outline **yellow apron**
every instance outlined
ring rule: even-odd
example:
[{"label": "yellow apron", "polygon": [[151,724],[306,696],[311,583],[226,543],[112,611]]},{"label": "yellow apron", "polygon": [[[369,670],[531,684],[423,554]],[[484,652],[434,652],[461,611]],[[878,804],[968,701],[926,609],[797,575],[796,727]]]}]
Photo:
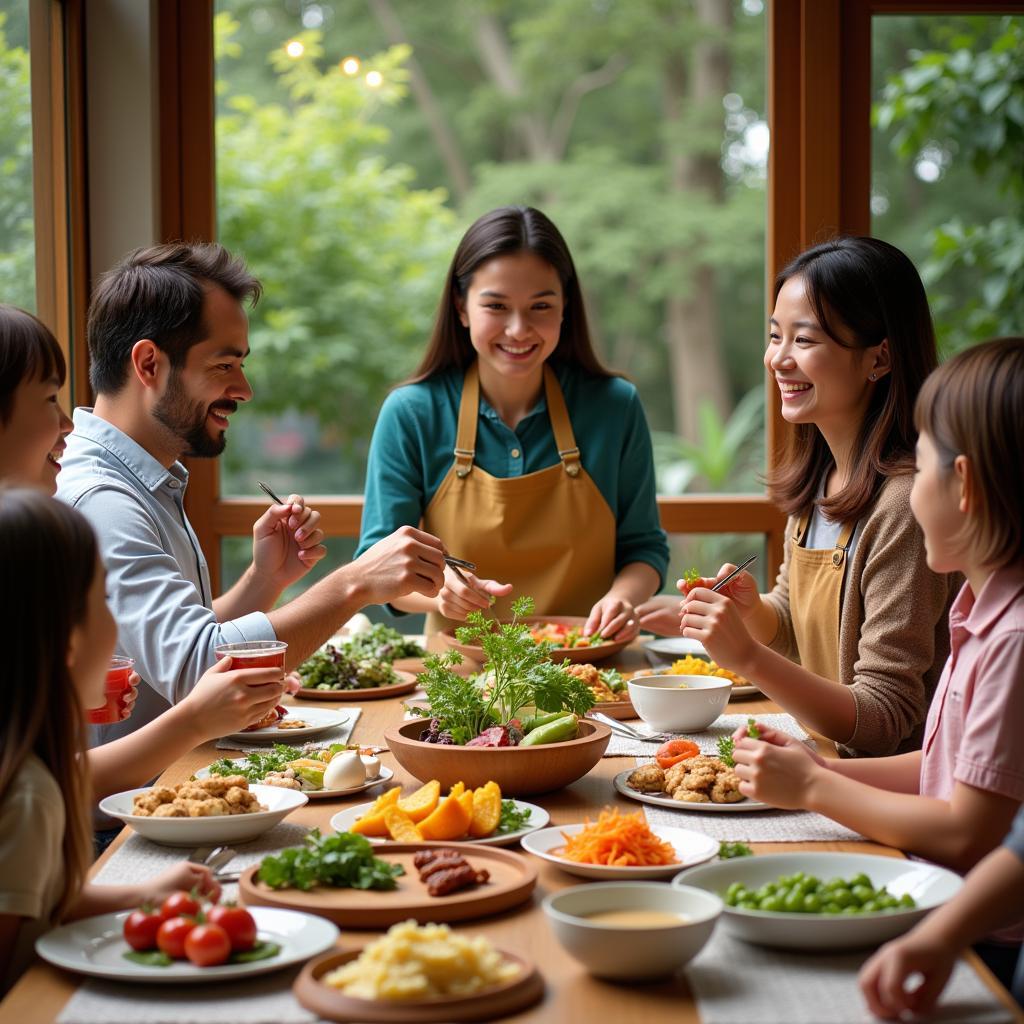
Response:
[{"label": "yellow apron", "polygon": [[806,512],[801,518],[792,537],[789,574],[789,597],[793,626],[801,663],[808,670],[827,679],[839,681],[839,636],[842,589],[848,559],[847,551],[856,523],[844,524],[834,549],[808,549],[801,546],[811,515]]},{"label": "yellow apron", "polygon": [[[514,597],[533,596],[536,614],[586,615],[611,586],[615,570],[616,519],[613,511],[583,467],[561,389],[553,371],[545,364],[544,383],[548,411],[560,460],[551,467],[518,477],[496,478],[474,465],[480,394],[478,366],[476,362],[466,371],[460,404],[454,462],[423,514],[423,529],[443,540],[451,553],[475,563],[480,577],[514,584],[513,594],[498,600],[491,613],[507,619]],[[427,635],[452,623],[435,612],[427,618]]]}]

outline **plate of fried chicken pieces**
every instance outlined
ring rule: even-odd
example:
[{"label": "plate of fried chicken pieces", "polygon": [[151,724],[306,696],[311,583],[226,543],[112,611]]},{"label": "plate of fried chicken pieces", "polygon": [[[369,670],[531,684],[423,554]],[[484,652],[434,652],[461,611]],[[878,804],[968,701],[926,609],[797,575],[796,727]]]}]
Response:
[{"label": "plate of fried chicken pieces", "polygon": [[697,755],[663,769],[656,764],[647,764],[621,772],[614,779],[615,788],[619,793],[638,801],[677,810],[707,812],[734,812],[773,809],[770,805],[744,796],[739,790],[740,780],[733,769],[718,758],[706,755]]}]

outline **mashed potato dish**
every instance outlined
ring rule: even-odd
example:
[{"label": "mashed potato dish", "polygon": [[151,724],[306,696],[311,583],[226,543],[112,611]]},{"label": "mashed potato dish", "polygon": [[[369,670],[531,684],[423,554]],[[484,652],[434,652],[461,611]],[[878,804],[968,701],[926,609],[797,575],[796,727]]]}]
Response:
[{"label": "mashed potato dish", "polygon": [[419,927],[413,919],[391,926],[386,935],[368,945],[358,958],[327,974],[322,980],[328,985],[341,990],[348,996],[370,1000],[412,1001],[438,997],[467,995],[510,980],[519,973],[519,966],[504,960],[487,939],[481,936],[469,937],[452,931],[444,924],[429,924]]}]

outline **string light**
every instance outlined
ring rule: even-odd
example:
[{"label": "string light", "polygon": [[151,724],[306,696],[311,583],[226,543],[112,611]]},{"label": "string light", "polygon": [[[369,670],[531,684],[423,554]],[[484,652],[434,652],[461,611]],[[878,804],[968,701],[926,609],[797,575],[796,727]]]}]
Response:
[{"label": "string light", "polygon": [[290,40],[285,47],[285,51],[290,58],[297,59],[302,57],[305,51],[304,44],[298,40]]},{"label": "string light", "polygon": [[383,82],[383,75],[378,71],[369,71],[366,76],[366,84],[371,88],[379,88]]},{"label": "string light", "polygon": [[361,66],[358,58],[351,56],[342,60],[339,65],[340,69],[348,76],[355,76],[359,71]]}]

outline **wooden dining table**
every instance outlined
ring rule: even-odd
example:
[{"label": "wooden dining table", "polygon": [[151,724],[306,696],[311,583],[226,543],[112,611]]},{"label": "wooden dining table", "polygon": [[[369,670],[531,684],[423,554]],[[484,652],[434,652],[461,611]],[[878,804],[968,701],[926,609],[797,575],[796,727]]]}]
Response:
[{"label": "wooden dining table", "polygon": [[[662,983],[620,984],[594,979],[558,945],[540,906],[544,895],[583,881],[533,857],[540,878],[531,901],[497,916],[454,924],[453,929],[486,936],[496,947],[522,954],[537,964],[545,982],[545,998],[532,1008],[503,1019],[556,1024],[605,1020],[623,1024],[700,1024],[697,1004],[681,971]],[[585,777],[562,790],[529,799],[545,807],[554,826],[581,822],[607,805],[634,812],[640,805],[617,794],[611,782],[616,774],[636,762],[634,758],[604,757]],[[54,1021],[82,978],[39,961],[32,966],[0,1004],[0,1023],[32,1024]],[[403,718],[403,697],[358,701],[362,711],[351,738],[362,745],[383,745],[383,730]],[[847,851],[902,857],[901,852],[870,842],[750,843],[754,852]],[[347,800],[313,800],[289,815],[288,822],[329,831],[329,819],[343,807],[367,801],[360,794]],[[172,785],[186,780],[197,770],[226,755],[211,741],[198,747],[169,767],[159,781]],[[1024,1022],[1024,1014],[972,952],[967,959],[1017,1021]],[[777,712],[780,708],[762,697],[732,701],[727,712],[749,714]],[[645,666],[642,650],[635,644],[609,662],[625,672]],[[344,929],[337,945],[347,949],[359,948],[378,936],[380,932]],[[395,770],[395,779],[408,792],[420,785],[386,752],[381,762]],[[95,875],[131,831],[126,828],[92,868]],[[315,707],[343,709],[354,705],[317,700]],[[819,738],[819,748],[834,756],[834,747]],[[289,703],[309,707],[312,702],[289,699]]]}]

